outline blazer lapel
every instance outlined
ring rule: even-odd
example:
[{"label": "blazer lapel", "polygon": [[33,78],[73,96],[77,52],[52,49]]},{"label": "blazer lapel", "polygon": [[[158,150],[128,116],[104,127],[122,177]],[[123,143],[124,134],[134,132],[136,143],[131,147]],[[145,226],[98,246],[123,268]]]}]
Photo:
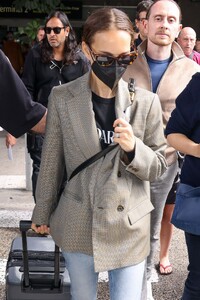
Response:
[{"label": "blazer lapel", "polygon": [[97,130],[93,108],[92,101],[92,95],[91,91],[89,87],[89,77],[90,73],[88,73],[76,80],[76,88],[74,85],[70,85],[69,89],[73,95],[72,101],[66,101],[69,108],[72,125],[76,139],[80,149],[85,157],[86,160],[101,150],[101,147],[98,135]]},{"label": "blazer lapel", "polygon": [[[84,156],[86,160],[101,150],[101,147],[98,135],[97,130],[93,108],[92,99],[92,94],[89,85],[89,80],[90,72],[76,80],[75,84],[70,84],[69,89],[73,97],[69,100],[67,100],[67,105],[69,109],[72,126],[78,145]],[[116,118],[125,118],[129,123],[129,119],[126,113],[127,108],[131,105],[130,97],[127,86],[126,82],[120,79],[116,95],[115,106]]]},{"label": "blazer lapel", "polygon": [[122,78],[119,82],[117,91],[116,96],[115,104],[116,114],[116,118],[122,118],[129,122],[130,120],[129,116],[127,113],[128,109],[132,104],[130,100],[130,95],[128,89],[128,84]]}]

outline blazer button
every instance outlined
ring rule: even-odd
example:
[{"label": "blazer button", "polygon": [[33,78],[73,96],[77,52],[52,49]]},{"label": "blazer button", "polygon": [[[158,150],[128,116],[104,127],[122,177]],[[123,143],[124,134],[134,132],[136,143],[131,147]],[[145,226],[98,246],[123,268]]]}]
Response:
[{"label": "blazer button", "polygon": [[118,171],[118,172],[117,176],[120,177],[121,177],[121,171]]},{"label": "blazer button", "polygon": [[118,211],[120,212],[124,210],[124,207],[121,205],[120,204],[117,208],[117,212]]}]

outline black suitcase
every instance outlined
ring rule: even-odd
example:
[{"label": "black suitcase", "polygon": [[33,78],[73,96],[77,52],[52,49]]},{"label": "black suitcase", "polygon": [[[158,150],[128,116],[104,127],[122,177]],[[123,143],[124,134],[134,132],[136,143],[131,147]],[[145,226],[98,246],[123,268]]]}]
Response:
[{"label": "black suitcase", "polygon": [[65,266],[64,258],[58,247],[55,244],[51,237],[41,237],[35,236],[27,237],[27,231],[30,229],[31,221],[20,221],[20,229],[23,237],[17,237],[13,240],[10,251],[6,268],[6,300],[63,300],[71,300],[70,291],[70,281],[68,272]]}]

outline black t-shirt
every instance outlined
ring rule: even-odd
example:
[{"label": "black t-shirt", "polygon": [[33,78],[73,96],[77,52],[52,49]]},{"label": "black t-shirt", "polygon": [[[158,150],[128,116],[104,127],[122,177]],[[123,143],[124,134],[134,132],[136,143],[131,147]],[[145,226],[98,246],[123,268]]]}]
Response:
[{"label": "black t-shirt", "polygon": [[11,65],[4,53],[0,50],[0,107],[0,126],[10,133],[16,137],[18,137],[22,135],[28,131],[39,122],[45,113],[46,109],[40,104],[32,101],[31,97],[25,86],[20,78],[14,70]]},{"label": "black t-shirt", "polygon": [[115,111],[115,97],[109,99],[105,98],[103,98],[93,93],[92,92],[93,111],[94,109],[96,124],[100,142],[102,147],[102,149],[104,149],[110,144],[113,142],[114,131],[113,124],[116,118]]}]

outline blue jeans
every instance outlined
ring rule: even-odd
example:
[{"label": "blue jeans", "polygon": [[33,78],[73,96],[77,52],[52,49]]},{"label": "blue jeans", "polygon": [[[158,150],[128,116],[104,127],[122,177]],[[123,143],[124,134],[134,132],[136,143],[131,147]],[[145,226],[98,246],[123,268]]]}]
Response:
[{"label": "blue jeans", "polygon": [[189,273],[185,283],[185,286],[183,295],[182,300],[199,300],[200,298],[200,254],[199,256],[200,250],[200,236],[187,233],[185,233],[186,242],[187,246],[189,262],[188,269]]},{"label": "blue jeans", "polygon": [[[71,282],[71,292],[72,300],[97,300],[97,295],[98,273],[94,271],[94,261],[93,257],[85,254],[79,253],[74,253],[62,252],[65,259]],[[145,261],[144,261],[136,265],[121,268],[108,271],[109,278],[110,300],[140,300],[145,266]]]}]

